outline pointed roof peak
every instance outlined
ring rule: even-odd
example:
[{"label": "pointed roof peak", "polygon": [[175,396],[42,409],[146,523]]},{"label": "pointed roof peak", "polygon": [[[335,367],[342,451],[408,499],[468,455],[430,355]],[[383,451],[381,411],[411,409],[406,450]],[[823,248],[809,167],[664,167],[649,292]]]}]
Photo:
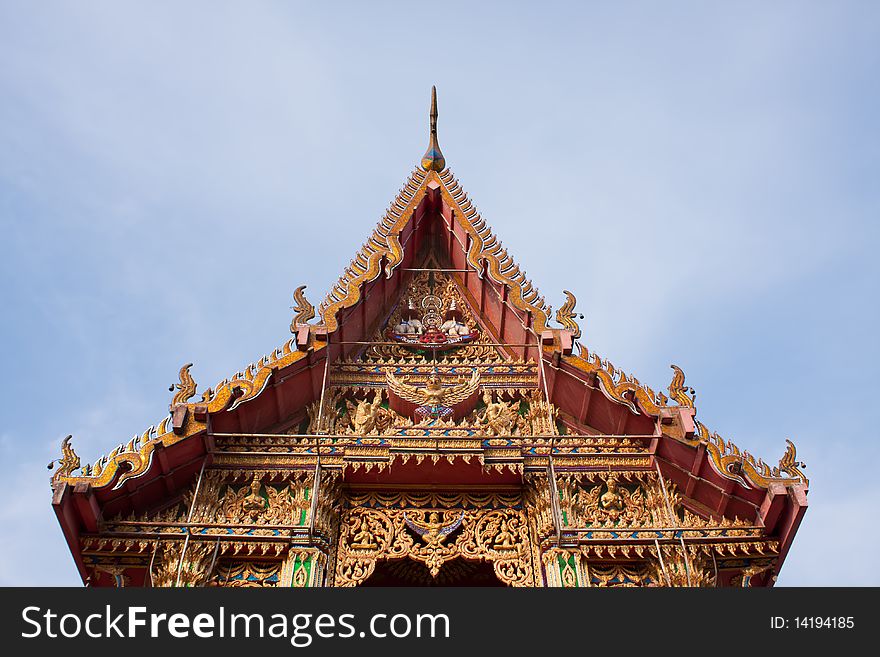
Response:
[{"label": "pointed roof peak", "polygon": [[436,91],[436,86],[432,86],[432,94],[430,115],[430,128],[429,145],[421,161],[422,168],[426,171],[434,171],[439,172],[445,169],[446,166],[445,159],[440,149],[437,137],[437,116],[438,118]]}]

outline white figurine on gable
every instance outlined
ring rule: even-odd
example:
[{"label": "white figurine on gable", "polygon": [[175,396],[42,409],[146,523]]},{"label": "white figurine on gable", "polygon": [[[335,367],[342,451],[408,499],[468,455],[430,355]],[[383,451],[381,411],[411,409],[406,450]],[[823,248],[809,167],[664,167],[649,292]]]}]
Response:
[{"label": "white figurine on gable", "polygon": [[450,303],[449,308],[446,313],[446,320],[440,325],[440,330],[447,335],[452,337],[469,335],[470,331],[468,327],[461,321],[459,312],[456,305],[454,298]]},{"label": "white figurine on gable", "polygon": [[419,317],[411,299],[408,303],[408,309],[403,315],[399,324],[394,327],[394,332],[398,334],[407,335],[422,335],[424,332],[424,327]]}]

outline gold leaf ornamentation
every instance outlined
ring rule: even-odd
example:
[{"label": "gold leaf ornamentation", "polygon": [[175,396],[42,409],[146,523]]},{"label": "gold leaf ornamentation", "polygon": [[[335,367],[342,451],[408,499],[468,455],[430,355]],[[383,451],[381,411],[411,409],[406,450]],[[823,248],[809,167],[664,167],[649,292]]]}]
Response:
[{"label": "gold leaf ornamentation", "polygon": [[179,370],[179,382],[173,386],[177,391],[173,397],[170,405],[172,408],[177,405],[185,403],[196,394],[196,384],[190,373],[190,369],[193,364],[188,362]]},{"label": "gold leaf ornamentation", "polygon": [[293,310],[296,313],[290,325],[290,329],[291,333],[295,333],[300,326],[307,325],[309,321],[315,317],[315,308],[306,298],[304,292],[307,286],[303,285],[296,288],[293,294],[294,304]]},{"label": "gold leaf ornamentation", "polygon": [[578,318],[583,319],[583,315],[575,312],[576,298],[573,293],[567,290],[562,290],[566,296],[566,301],[556,313],[556,321],[570,331],[574,339],[581,338],[581,330],[579,325],[576,320]]},{"label": "gold leaf ornamentation", "polygon": [[[58,468],[51,478],[53,483],[61,478],[70,476],[76,470],[80,467],[81,462],[79,457],[74,450],[71,444],[72,435],[68,435],[63,439],[61,444],[62,456]],[[54,460],[49,466],[50,469],[54,464]]]}]

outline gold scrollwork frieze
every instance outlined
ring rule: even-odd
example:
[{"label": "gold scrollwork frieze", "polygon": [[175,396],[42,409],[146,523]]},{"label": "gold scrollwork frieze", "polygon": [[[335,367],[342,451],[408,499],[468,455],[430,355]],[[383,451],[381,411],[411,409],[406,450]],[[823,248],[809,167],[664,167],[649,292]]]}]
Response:
[{"label": "gold scrollwork frieze", "polygon": [[378,561],[408,558],[423,563],[435,578],[446,563],[460,557],[467,560],[491,562],[497,578],[511,586],[534,586],[534,578],[531,562],[531,550],[526,515],[520,510],[507,508],[493,509],[424,508],[412,507],[406,509],[357,507],[348,510],[342,520],[336,563],[336,586],[355,586],[364,582],[373,572]]}]

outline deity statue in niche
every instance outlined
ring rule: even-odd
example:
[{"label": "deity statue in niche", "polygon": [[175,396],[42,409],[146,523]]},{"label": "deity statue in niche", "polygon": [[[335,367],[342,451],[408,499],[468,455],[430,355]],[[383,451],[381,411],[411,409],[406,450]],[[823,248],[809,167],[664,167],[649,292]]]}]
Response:
[{"label": "deity statue in niche", "polygon": [[253,521],[265,510],[268,505],[267,500],[261,496],[260,492],[262,484],[257,474],[255,473],[249,487],[249,494],[243,499],[242,508]]},{"label": "deity statue in niche", "polygon": [[493,545],[494,548],[500,550],[510,550],[515,549],[516,537],[511,533],[508,521],[505,517],[501,522],[498,532],[494,540]]},{"label": "deity statue in niche", "polygon": [[624,500],[619,491],[618,483],[615,476],[610,475],[607,480],[606,485],[607,489],[605,493],[600,496],[600,503],[603,509],[616,515],[623,511],[624,507]]},{"label": "deity statue in niche", "polygon": [[366,516],[362,516],[358,527],[358,531],[354,533],[351,545],[354,548],[368,550],[375,549],[378,547],[374,535],[370,529]]}]

